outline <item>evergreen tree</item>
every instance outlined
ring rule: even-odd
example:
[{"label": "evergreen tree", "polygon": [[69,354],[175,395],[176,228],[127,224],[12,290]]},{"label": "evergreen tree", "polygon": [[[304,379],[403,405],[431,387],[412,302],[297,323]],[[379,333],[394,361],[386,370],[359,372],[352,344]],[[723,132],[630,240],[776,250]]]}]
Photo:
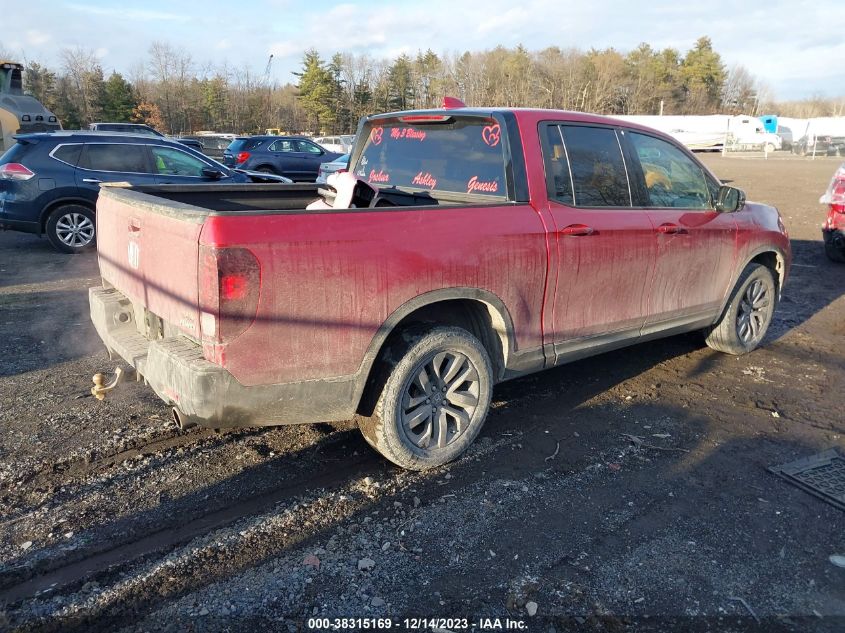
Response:
[{"label": "evergreen tree", "polygon": [[103,93],[103,118],[109,121],[118,122],[130,122],[134,110],[138,103],[133,90],[131,84],[124,79],[121,74],[114,71],[105,83]]},{"label": "evergreen tree", "polygon": [[686,112],[690,114],[696,113],[701,114],[712,112],[719,106],[722,89],[726,75],[725,69],[719,54],[713,50],[711,39],[705,36],[698,39],[694,48],[687,52],[680,67],[680,75],[686,97]]},{"label": "evergreen tree", "polygon": [[388,77],[387,77],[390,105],[394,110],[404,110],[413,108],[415,103],[411,61],[407,55],[403,54],[396,59],[388,72]]},{"label": "evergreen tree", "polygon": [[299,100],[308,117],[308,123],[312,130],[321,132],[332,129],[336,121],[336,113],[332,103],[336,93],[334,82],[331,74],[324,64],[316,50],[310,49],[305,54],[303,61],[303,69],[301,73],[294,73],[299,79],[298,87],[299,93]]}]

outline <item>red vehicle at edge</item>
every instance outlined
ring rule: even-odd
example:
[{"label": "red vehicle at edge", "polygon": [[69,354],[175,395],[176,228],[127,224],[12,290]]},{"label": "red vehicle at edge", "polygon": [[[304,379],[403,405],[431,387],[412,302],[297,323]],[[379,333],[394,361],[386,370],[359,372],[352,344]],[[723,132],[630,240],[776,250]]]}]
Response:
[{"label": "red vehicle at edge", "polygon": [[[197,424],[216,427],[356,419],[367,441],[386,457],[405,468],[426,469],[457,458],[477,436],[488,410],[494,383],[636,342],[701,329],[710,347],[737,355],[752,350],[763,340],[792,260],[788,238],[776,208],[746,201],[740,190],[724,185],[677,142],[655,130],[599,116],[559,111],[471,108],[450,101],[444,109],[374,115],[361,121],[349,171],[359,179],[348,202],[312,185],[105,187],[98,202],[98,247],[103,286],[90,291],[92,320],[109,350],[128,361],[169,405],[180,427]],[[321,194],[327,199],[322,209],[304,209]]]},{"label": "red vehicle at edge", "polygon": [[828,205],[828,214],[822,229],[826,255],[832,261],[845,264],[845,162],[835,172],[827,191],[820,199],[820,203]]}]

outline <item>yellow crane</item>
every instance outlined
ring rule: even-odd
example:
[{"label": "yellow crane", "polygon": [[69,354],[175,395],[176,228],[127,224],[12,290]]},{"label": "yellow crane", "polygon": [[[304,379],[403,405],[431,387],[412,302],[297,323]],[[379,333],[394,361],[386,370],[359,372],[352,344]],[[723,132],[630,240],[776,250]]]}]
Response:
[{"label": "yellow crane", "polygon": [[14,144],[13,135],[18,133],[39,132],[63,129],[56,116],[44,107],[37,99],[23,94],[23,73],[24,67],[20,63],[0,60],[0,151],[4,151]]}]

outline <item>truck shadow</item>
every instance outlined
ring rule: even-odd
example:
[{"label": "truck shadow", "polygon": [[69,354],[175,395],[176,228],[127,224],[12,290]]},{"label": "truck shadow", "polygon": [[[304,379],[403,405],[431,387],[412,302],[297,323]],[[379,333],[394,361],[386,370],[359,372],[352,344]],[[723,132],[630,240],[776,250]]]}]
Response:
[{"label": "truck shadow", "polygon": [[[502,579],[519,577],[527,560],[540,581],[540,599],[546,614],[566,630],[579,630],[573,616],[604,614],[616,627],[644,615],[666,619],[683,616],[685,599],[696,598],[699,611],[739,617],[747,631],[792,631],[791,607],[806,615],[816,595],[835,588],[836,579],[823,574],[829,544],[840,538],[841,518],[835,509],[773,478],[764,468],[818,451],[819,447],[799,441],[740,434],[716,445],[711,439],[713,422],[701,413],[652,404],[641,417],[673,435],[670,453],[634,446],[619,434],[638,432],[630,414],[602,405],[590,405],[567,390],[551,403],[532,404],[540,393],[525,385],[522,394],[491,416],[485,436],[506,441],[486,443],[446,469],[452,477],[444,484],[443,469],[415,478],[412,488],[421,501],[417,515],[425,526],[408,540],[404,566],[393,567],[376,591],[400,609],[392,614],[397,617],[448,612],[452,615],[512,617]],[[174,572],[151,573],[132,598],[106,601],[102,610],[50,617],[37,623],[40,631],[83,631],[123,626],[130,615],[135,623],[165,605],[218,583],[238,583],[238,575],[274,561],[283,568],[273,575],[283,582],[287,573],[301,574],[301,559],[286,559],[294,550],[306,552],[323,547],[341,526],[363,525],[377,512],[398,517],[394,502],[409,509],[409,491],[401,482],[412,477],[369,457],[324,478],[274,489],[261,503],[252,500],[228,506],[229,523],[255,514],[292,512],[314,494],[337,492],[338,487],[367,475],[399,483],[398,490],[373,501],[357,494],[358,508],[351,513],[331,515],[312,533],[290,535],[263,533],[258,543],[243,543],[235,556],[203,557],[202,574],[173,577]],[[228,503],[249,487],[250,478],[284,475],[285,466],[318,449],[322,460],[308,462],[312,476],[325,469],[324,460],[343,460],[349,448],[365,448],[346,436],[344,449],[327,439],[303,451],[245,471],[228,480],[168,503],[167,513],[180,518],[185,530],[175,525],[162,530],[159,546],[143,554],[177,551],[190,540],[198,548],[210,546],[203,536],[226,525],[214,519],[190,519],[197,505]],[[327,599],[293,584],[293,602],[282,594],[275,619],[212,616],[202,622],[203,630],[257,624],[270,631],[285,623],[300,623]],[[42,599],[79,592],[84,580],[114,578],[102,559],[99,566],[81,564],[63,569],[67,576],[40,576],[38,585],[60,583]],[[743,584],[745,598],[753,605],[769,605],[771,596],[793,591],[791,603],[765,606],[759,624],[729,597],[735,584]],[[492,497],[492,524],[478,506],[479,489],[515,490],[517,483],[530,487],[529,493],[508,496],[502,509]],[[329,593],[334,576],[316,568],[309,573]],[[32,598],[18,587],[0,594],[8,604]],[[120,550],[125,562],[143,556],[130,539]],[[552,461],[545,460],[552,443],[544,431],[551,430],[559,449]],[[143,512],[121,526],[129,530],[143,522]],[[422,559],[411,550],[411,539],[427,552]],[[421,577],[439,592],[419,591]],[[453,530],[457,525],[473,526],[462,537]],[[329,614],[350,617],[372,613],[362,607],[358,613]],[[444,540],[457,537],[467,539],[450,548]],[[184,624],[198,621],[185,615],[175,617]],[[269,597],[259,585],[250,591]],[[804,631],[823,630],[813,622]],[[501,553],[491,562],[487,550]],[[647,607],[633,600],[645,595]],[[508,509],[518,499],[519,513]],[[544,438],[546,449],[532,446]],[[818,579],[811,589],[805,579]],[[369,575],[356,572],[366,584]]]}]

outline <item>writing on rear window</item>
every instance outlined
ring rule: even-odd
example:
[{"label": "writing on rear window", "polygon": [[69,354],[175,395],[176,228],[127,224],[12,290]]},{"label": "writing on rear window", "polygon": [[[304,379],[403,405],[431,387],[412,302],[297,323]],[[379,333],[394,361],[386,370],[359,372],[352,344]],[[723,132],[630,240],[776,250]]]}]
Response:
[{"label": "writing on rear window", "polygon": [[372,127],[366,137],[367,141],[354,169],[356,176],[367,180],[374,185],[384,187],[391,186],[415,191],[449,193],[503,198],[507,194],[505,163],[501,126],[488,118],[474,117],[456,117],[446,122],[424,123],[411,125],[398,121]]}]

